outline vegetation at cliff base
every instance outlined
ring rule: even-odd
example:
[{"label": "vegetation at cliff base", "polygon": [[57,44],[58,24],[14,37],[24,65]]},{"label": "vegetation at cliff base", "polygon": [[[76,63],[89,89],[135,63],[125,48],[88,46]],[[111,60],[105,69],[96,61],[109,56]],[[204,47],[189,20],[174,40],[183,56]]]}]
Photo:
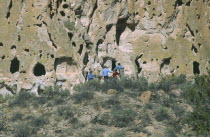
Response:
[{"label": "vegetation at cliff base", "polygon": [[64,90],[57,86],[46,88],[38,97],[29,91],[23,91],[13,96],[0,96],[0,135],[4,136],[25,137],[50,137],[54,136],[65,137],[69,136],[76,137],[100,137],[104,136],[117,137],[133,137],[137,136],[166,137],[210,136],[210,73],[209,75],[197,76],[190,80],[186,80],[186,76],[182,75],[177,77],[173,76],[164,77],[161,81],[154,83],[150,83],[144,78],[127,78],[114,82],[103,83],[96,79],[91,81],[80,84],[74,87],[75,93],[71,95],[68,90]]}]

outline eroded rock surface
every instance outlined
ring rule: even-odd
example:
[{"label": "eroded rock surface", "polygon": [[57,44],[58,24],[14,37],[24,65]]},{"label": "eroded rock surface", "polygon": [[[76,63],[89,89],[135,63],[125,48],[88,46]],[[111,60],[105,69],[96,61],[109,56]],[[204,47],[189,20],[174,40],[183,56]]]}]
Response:
[{"label": "eroded rock surface", "polygon": [[96,76],[100,75],[102,67],[105,63],[111,70],[119,61],[125,68],[125,74],[131,76],[145,76],[151,81],[157,81],[161,75],[173,74],[177,75],[184,74],[191,76],[195,74],[205,74],[210,67],[210,63],[209,59],[210,55],[210,38],[210,0],[204,0],[129,0],[26,0],[7,0],[5,1],[0,1],[0,69],[0,79],[6,83],[9,87],[17,86],[17,92],[21,89],[33,90],[35,91],[44,86],[57,84],[67,88],[84,81],[88,71],[92,70]]}]

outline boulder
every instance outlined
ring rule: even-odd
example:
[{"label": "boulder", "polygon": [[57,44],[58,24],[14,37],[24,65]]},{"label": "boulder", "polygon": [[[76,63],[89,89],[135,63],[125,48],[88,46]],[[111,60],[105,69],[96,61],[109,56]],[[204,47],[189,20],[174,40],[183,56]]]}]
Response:
[{"label": "boulder", "polygon": [[152,92],[151,91],[147,91],[143,93],[142,93],[139,98],[141,102],[145,104],[148,103],[149,103],[149,101],[152,95]]}]

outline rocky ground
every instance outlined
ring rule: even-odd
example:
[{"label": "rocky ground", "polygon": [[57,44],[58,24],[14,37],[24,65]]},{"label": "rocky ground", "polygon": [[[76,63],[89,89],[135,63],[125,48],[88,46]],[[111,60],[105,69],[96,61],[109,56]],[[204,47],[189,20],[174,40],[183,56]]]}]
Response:
[{"label": "rocky ground", "polygon": [[63,90],[58,87],[50,87],[39,93],[40,95],[36,96],[29,92],[22,91],[17,95],[10,97],[6,97],[0,96],[0,136],[9,137],[71,137],[157,137],[195,137],[200,136],[202,137],[209,136],[210,126],[210,114],[209,103],[210,97],[209,93],[210,75],[208,76],[200,76],[189,82],[185,80],[185,76],[164,78],[158,83],[152,83],[148,84],[147,80],[143,78],[137,79],[126,78],[115,83],[102,83],[97,80],[84,83],[79,85],[74,88],[75,92],[72,96],[67,90]]}]

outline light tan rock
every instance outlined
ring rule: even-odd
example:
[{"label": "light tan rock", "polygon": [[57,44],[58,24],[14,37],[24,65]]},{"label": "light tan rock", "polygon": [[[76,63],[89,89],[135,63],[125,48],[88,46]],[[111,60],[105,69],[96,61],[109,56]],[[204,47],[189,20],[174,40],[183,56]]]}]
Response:
[{"label": "light tan rock", "polygon": [[143,104],[149,103],[149,101],[152,95],[152,92],[151,91],[147,91],[143,93],[142,93],[139,98],[141,102],[145,103]]},{"label": "light tan rock", "polygon": [[109,89],[107,92],[108,95],[115,95],[119,92],[114,89]]},{"label": "light tan rock", "polygon": [[[17,84],[17,93],[21,88],[36,89],[30,86],[37,85],[41,79],[46,86],[57,84],[66,88],[85,81],[86,73],[92,70],[95,75],[100,76],[103,65],[107,65],[111,70],[119,61],[125,69],[125,75],[136,77],[144,76],[151,82],[158,81],[162,75],[177,75],[184,74],[190,77],[197,73],[206,74],[210,66],[209,59],[210,41],[209,36],[210,32],[208,20],[210,16],[209,1],[191,1],[189,5],[185,0],[182,5],[174,4],[175,1],[160,1],[136,0],[123,0],[119,1],[105,0],[70,0],[66,1],[52,0],[45,1],[37,0],[29,0],[27,1],[17,0],[0,1],[0,27],[0,81],[4,78],[6,78],[5,82],[8,86]],[[36,66],[40,64],[43,66]]]}]

